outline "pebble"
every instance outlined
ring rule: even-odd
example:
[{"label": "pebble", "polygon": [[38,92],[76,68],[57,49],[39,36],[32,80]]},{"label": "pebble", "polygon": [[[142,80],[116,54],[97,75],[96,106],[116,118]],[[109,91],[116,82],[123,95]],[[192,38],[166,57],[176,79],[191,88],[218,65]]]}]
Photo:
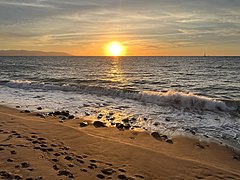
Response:
[{"label": "pebble", "polygon": [[128,179],[125,175],[121,174],[122,175],[118,175],[118,178],[123,180],[127,180]]},{"label": "pebble", "polygon": [[153,132],[152,131],[151,136],[158,140],[162,140],[161,135],[157,132]]},{"label": "pebble", "polygon": [[100,121],[94,121],[93,125],[97,128],[104,127],[106,127],[105,123],[104,123]]},{"label": "pebble", "polygon": [[105,176],[101,174],[97,174],[97,177],[100,179],[104,179],[105,177]]},{"label": "pebble", "polygon": [[58,174],[59,176],[63,175],[68,176],[70,178],[74,178],[73,174],[69,171],[65,170],[61,170],[61,172],[60,170]]},{"label": "pebble", "polygon": [[75,116],[74,115],[70,115],[69,114],[68,119],[74,119]]},{"label": "pebble", "polygon": [[37,107],[37,110],[42,110],[44,108],[40,107]]},{"label": "pebble", "polygon": [[106,169],[101,170],[102,173],[106,175],[110,175],[114,173],[115,171],[116,173],[116,171],[110,168],[106,168]]},{"label": "pebble", "polygon": [[79,125],[80,127],[84,127],[88,126],[88,123],[86,122],[80,122]]},{"label": "pebble", "polygon": [[30,167],[29,163],[28,162],[24,162],[22,163],[21,164],[22,168],[26,168]]},{"label": "pebble", "polygon": [[166,139],[168,140],[164,141],[170,144],[173,144],[173,141],[171,139]]}]

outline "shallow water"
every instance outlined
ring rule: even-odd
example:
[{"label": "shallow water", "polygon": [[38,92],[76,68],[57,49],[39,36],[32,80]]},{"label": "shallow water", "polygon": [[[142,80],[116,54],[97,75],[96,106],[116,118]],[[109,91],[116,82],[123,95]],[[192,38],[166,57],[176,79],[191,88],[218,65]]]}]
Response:
[{"label": "shallow water", "polygon": [[0,98],[1,102],[12,106],[21,105],[30,109],[36,109],[39,105],[50,110],[56,110],[67,109],[73,112],[78,111],[77,116],[83,116],[86,111],[91,113],[94,116],[101,112],[116,111],[122,118],[127,116],[136,117],[137,121],[134,123],[150,131],[158,131],[166,133],[170,135],[183,134],[192,134],[188,131],[193,131],[200,137],[209,137],[224,142],[240,149],[240,57],[122,57],[118,58],[104,57],[0,57]]}]

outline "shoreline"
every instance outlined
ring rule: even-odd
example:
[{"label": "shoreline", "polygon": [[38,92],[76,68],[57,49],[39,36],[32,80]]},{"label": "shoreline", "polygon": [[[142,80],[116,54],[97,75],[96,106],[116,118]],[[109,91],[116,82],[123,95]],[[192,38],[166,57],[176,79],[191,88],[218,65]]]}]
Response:
[{"label": "shoreline", "polygon": [[227,147],[219,145],[215,143],[179,136],[173,138],[173,144],[158,140],[152,137],[149,132],[140,132],[128,130],[120,131],[116,128],[103,127],[95,128],[92,124],[85,127],[79,127],[79,123],[88,119],[75,119],[67,120],[62,123],[55,117],[47,117],[45,118],[37,117],[35,113],[20,113],[20,109],[15,109],[0,105],[0,168],[1,170],[0,175],[3,179],[9,176],[17,176],[25,178],[62,179],[76,178],[87,179],[165,179],[240,179],[240,156]]}]

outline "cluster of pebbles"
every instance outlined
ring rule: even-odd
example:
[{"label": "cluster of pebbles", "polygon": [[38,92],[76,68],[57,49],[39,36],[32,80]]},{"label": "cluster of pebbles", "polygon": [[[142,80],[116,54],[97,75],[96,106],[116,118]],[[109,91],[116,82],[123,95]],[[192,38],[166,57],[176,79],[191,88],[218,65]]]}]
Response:
[{"label": "cluster of pebbles", "polygon": [[[93,123],[92,123],[95,128],[108,127],[115,127],[119,130],[121,131],[128,130],[133,130],[141,127],[137,125],[136,126],[137,118],[133,117],[128,117],[121,120],[116,120],[118,119],[114,116],[114,112],[109,111],[106,115],[105,115],[101,113],[98,114],[96,118],[98,120],[93,121]],[[63,121],[73,119],[77,118],[73,115],[67,110],[62,110],[64,111],[55,111],[47,113],[37,113],[36,115],[40,117],[45,118],[48,116],[52,116],[56,117],[60,119],[60,122],[65,122]],[[153,132],[152,131],[151,136],[157,140],[162,141],[164,141],[170,144],[174,144],[173,143],[172,139],[168,138],[168,136],[163,134],[161,134],[158,132]],[[79,123],[79,125],[81,128],[86,127],[90,124],[86,121],[83,121]],[[26,113],[31,113],[31,111],[27,110],[23,110],[25,111],[20,111]],[[85,116],[90,116],[91,114],[87,112],[85,112]],[[41,106],[36,109],[38,110],[42,110]],[[148,119],[144,119],[145,121]]]}]

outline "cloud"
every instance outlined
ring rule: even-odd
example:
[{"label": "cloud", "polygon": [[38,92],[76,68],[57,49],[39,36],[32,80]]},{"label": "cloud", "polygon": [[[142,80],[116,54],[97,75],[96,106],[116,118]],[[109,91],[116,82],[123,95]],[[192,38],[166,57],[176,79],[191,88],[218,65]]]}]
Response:
[{"label": "cloud", "polygon": [[[97,42],[102,42],[116,38],[126,42],[132,42],[131,46],[140,43],[146,47],[156,49],[158,48],[203,46],[205,43],[212,44],[233,42],[239,44],[240,40],[239,34],[240,24],[240,0],[171,0],[165,1],[153,0],[149,1],[143,0],[91,0],[87,1],[83,0],[68,0],[70,1],[58,0],[4,0],[0,2],[0,38],[4,41],[6,46],[0,44],[0,48],[10,47],[14,48],[23,42],[34,43],[42,46],[51,44],[53,46],[63,46],[67,44],[72,44],[79,45]],[[14,39],[16,45],[14,46]]]}]

